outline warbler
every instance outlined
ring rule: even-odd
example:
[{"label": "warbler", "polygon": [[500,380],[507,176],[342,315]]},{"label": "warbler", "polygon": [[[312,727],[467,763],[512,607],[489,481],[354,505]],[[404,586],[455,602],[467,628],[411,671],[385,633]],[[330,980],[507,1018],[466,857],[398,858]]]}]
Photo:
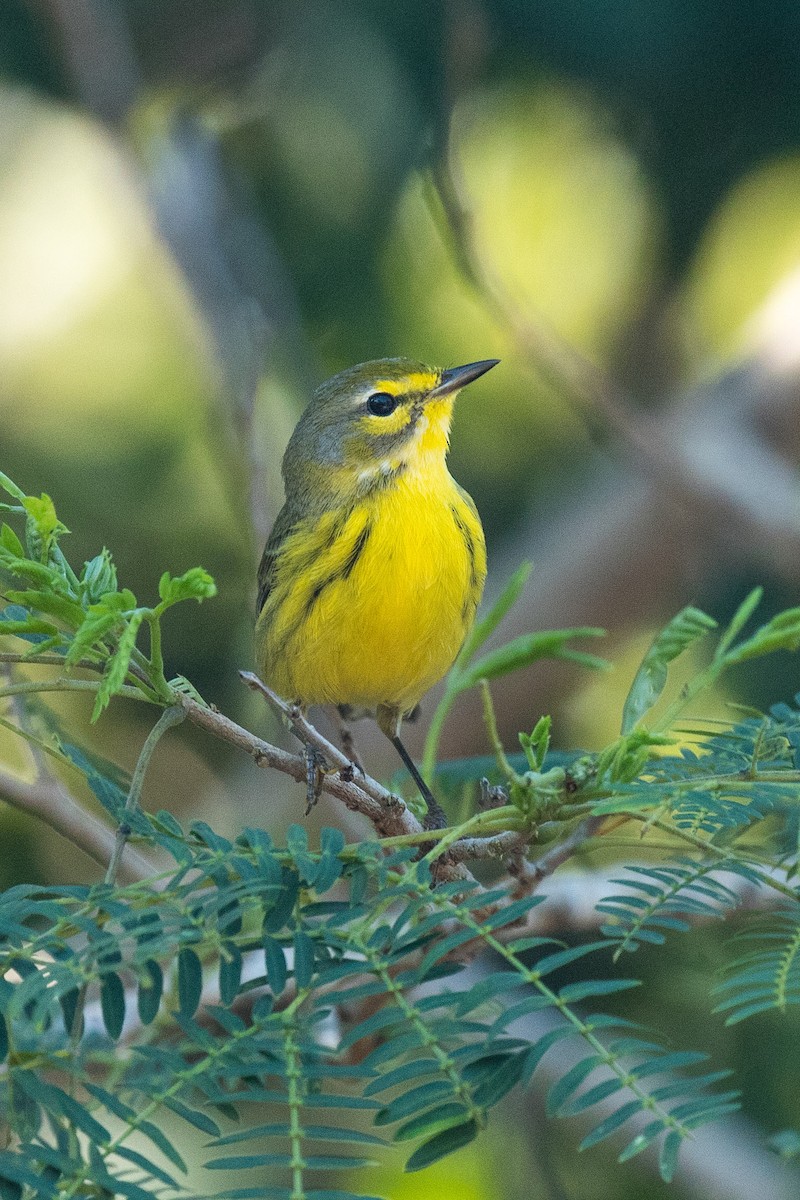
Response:
[{"label": "warbler", "polygon": [[401,722],[452,664],[474,620],[486,576],[485,538],[473,499],[451,477],[445,461],[456,392],[495,366],[498,360],[486,360],[444,370],[403,358],[389,358],[350,367],[318,387],[292,434],[282,465],[286,497],[265,547],[260,567],[256,640],[258,666],[264,680],[281,696],[300,705],[331,704],[370,710],[403,759],[427,803],[429,814],[443,815],[400,739]]}]

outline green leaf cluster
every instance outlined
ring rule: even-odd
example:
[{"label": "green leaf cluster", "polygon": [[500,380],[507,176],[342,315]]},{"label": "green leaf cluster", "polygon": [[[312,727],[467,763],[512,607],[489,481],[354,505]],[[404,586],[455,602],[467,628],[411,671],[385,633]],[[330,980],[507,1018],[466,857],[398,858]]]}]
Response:
[{"label": "green leaf cluster", "polygon": [[[9,522],[0,529],[1,644],[20,647],[5,658],[58,671],[46,685],[11,680],[0,696],[21,696],[38,732],[3,716],[0,721],[82,776],[108,813],[142,846],[171,864],[156,880],[120,886],[113,874],[98,886],[15,887],[0,896],[0,1108],[8,1132],[0,1156],[0,1199],[168,1196],[183,1192],[184,1158],[161,1124],[165,1112],[204,1136],[209,1195],[349,1200],[352,1173],[365,1172],[390,1142],[407,1149],[407,1170],[420,1170],[478,1137],[496,1105],[514,1088],[545,1087],[547,1114],[581,1122],[581,1150],[614,1138],[622,1162],[657,1144],[661,1175],[672,1178],[681,1144],[696,1128],[736,1110],[739,1096],[701,1049],[680,1049],[617,1014],[614,999],[640,983],[617,972],[620,959],[738,911],[742,890],[774,899],[772,914],[746,919],[730,945],[715,992],[719,1019],[732,1023],[800,1002],[800,822],[800,697],[759,714],[739,711],[710,731],[678,727],[687,707],[728,670],[763,654],[800,648],[800,610],[789,610],[745,635],[761,596],[751,592],[689,682],[670,692],[671,664],[717,628],[709,615],[687,607],[654,638],[623,705],[620,737],[596,753],[554,751],[552,719],[542,715],[520,739],[523,754],[507,757],[498,735],[488,682],[548,655],[599,668],[603,661],[573,650],[571,640],[601,632],[583,629],[524,635],[495,650],[482,649],[519,595],[529,569],[523,567],[466,642],[451,673],[428,740],[425,769],[435,780],[438,736],[456,698],[470,687],[482,689],[493,766],[480,758],[450,765],[452,787],[466,794],[485,772],[484,806],[451,828],[412,835],[349,844],[331,827],[312,846],[304,826],[291,826],[281,847],[255,827],[230,840],[200,821],[186,829],[166,810],[147,816],[138,805],[144,772],[159,735],[183,714],[186,695],[199,700],[190,680],[164,678],[160,620],[173,604],[213,597],[215,584],[202,568],[160,577],[158,603],[145,607],[120,583],[106,549],[75,572],[60,550],[65,530],[49,497],[29,497],[1,474]],[[630,864],[600,903],[600,940],[572,946],[535,932],[548,893],[509,882],[481,888],[468,877],[442,882],[438,867],[461,840],[510,835],[545,880],[548,854],[627,824],[661,839],[655,865]],[[95,692],[95,718],[116,694],[163,709],[131,780],[81,747],[32,695],[46,689]],[[219,1170],[240,1172],[241,1184],[220,1194],[212,1182]],[[787,1157],[796,1152],[790,1130],[774,1146]],[[460,965],[479,954],[480,969]]]},{"label": "green leaf cluster", "polygon": [[569,643],[576,639],[603,637],[603,629],[587,627],[524,634],[501,646],[478,656],[478,652],[491,637],[519,598],[531,571],[531,564],[525,563],[516,571],[495,603],[474,625],[445,681],[445,691],[430,724],[423,757],[423,773],[429,780],[433,774],[439,741],[444,724],[458,696],[482,683],[511,673],[546,658],[570,661],[591,669],[608,669],[607,660],[574,649]]},{"label": "green leaf cluster", "polygon": [[[156,1113],[164,1108],[209,1138],[207,1170],[272,1171],[278,1196],[315,1195],[317,1174],[366,1168],[387,1139],[412,1148],[406,1169],[419,1170],[477,1137],[490,1111],[513,1087],[528,1085],[548,1052],[571,1041],[584,1049],[578,1063],[549,1086],[548,1107],[553,1116],[589,1114],[602,1103],[601,1117],[583,1139],[587,1147],[631,1126],[623,1158],[660,1139],[664,1175],[671,1174],[679,1144],[695,1127],[735,1107],[735,1094],[714,1090],[720,1075],[683,1074],[706,1056],[669,1051],[624,1020],[590,1006],[637,983],[602,973],[561,985],[558,974],[606,945],[568,947],[552,939],[514,936],[514,927],[544,899],[531,895],[510,904],[503,888],[490,893],[460,882],[433,888],[429,865],[410,849],[383,856],[375,844],[350,849],[337,829],[324,829],[319,850],[310,850],[304,828],[295,825],[280,850],[262,830],[247,829],[232,843],[198,821],[186,832],[168,813],[138,823],[177,866],[159,885],[11,889],[0,898],[1,1105],[14,1137],[0,1159],[3,1187],[48,1196],[80,1195],[88,1185],[139,1200],[165,1186],[179,1189],[184,1160],[160,1129]],[[452,953],[474,940],[495,954],[499,968],[468,983]],[[351,1022],[329,1022],[331,1002],[350,1011],[369,998],[382,999]],[[95,1009],[83,1009],[84,1030],[75,1029],[80,993],[88,987]],[[251,1114],[269,1108],[269,1121],[245,1124],[243,1106]],[[125,1031],[137,1022],[150,1033],[129,1043]],[[135,1133],[151,1143],[147,1156],[128,1144]],[[521,1018],[532,1022],[528,1037],[517,1032]],[[258,1182],[236,1195],[258,1195]]]},{"label": "green leaf cluster", "polygon": [[[1,592],[5,604],[0,614],[0,634],[14,635],[31,643],[37,656],[49,651],[61,657],[67,674],[82,665],[99,673],[92,718],[95,722],[115,694],[122,694],[167,705],[176,699],[164,676],[160,619],[169,608],[185,600],[201,601],[216,595],[215,582],[203,568],[193,568],[176,578],[165,572],[159,582],[160,603],[152,607],[139,605],[131,590],[119,587],[116,570],[110,552],[105,547],[77,573],[70,565],[60,548],[60,538],[69,531],[58,518],[50,496],[26,496],[7,476],[0,474],[0,488],[21,503],[1,506],[7,511],[24,516],[24,541],[5,522],[0,529],[0,582],[7,581]],[[150,652],[147,656],[138,645],[142,625],[150,630]]]}]

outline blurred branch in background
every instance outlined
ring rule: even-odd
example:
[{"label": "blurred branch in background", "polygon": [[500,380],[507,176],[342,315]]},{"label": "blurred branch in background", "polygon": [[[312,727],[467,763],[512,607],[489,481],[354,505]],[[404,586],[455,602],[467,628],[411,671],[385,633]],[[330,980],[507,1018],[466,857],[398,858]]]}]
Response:
[{"label": "blurred branch in background", "polygon": [[[614,628],[657,621],[664,607],[696,593],[706,578],[747,569],[782,578],[793,591],[800,580],[800,502],[795,469],[769,438],[770,419],[797,426],[798,384],[791,374],[775,371],[767,359],[753,358],[748,364],[675,399],[657,419],[661,436],[669,441],[674,458],[694,474],[703,502],[667,509],[657,478],[643,476],[632,461],[608,479],[597,479],[572,499],[554,524],[531,531],[525,549],[536,564],[533,580],[509,624],[515,632],[557,621],[576,622],[589,618]],[[550,670],[537,678],[531,695],[531,679],[516,681],[530,704],[546,705],[566,682]],[[520,695],[498,694],[498,708],[504,728],[519,709]],[[465,742],[477,735],[478,721],[473,714],[468,729],[460,729]]]},{"label": "blurred branch in background", "polygon": [[[562,339],[536,312],[520,310],[497,277],[477,241],[456,153],[451,146],[446,157],[438,163],[434,178],[458,262],[488,308],[496,316],[534,372],[539,373],[578,408],[590,428],[656,487],[668,520],[674,504],[690,516],[705,538],[747,551],[768,568],[795,572],[800,561],[800,496],[795,475],[781,454],[758,435],[754,418],[774,394],[785,401],[787,355],[779,375],[757,356],[748,364],[663,406],[663,411],[655,418],[638,413],[628,395],[604,372]],[[800,317],[800,284],[792,297],[784,284],[779,286],[784,308],[793,303],[795,318]],[[761,325],[773,348],[775,340],[762,320]]]},{"label": "blurred branch in background", "polygon": [[141,75],[129,38],[125,13],[120,5],[116,5],[110,0],[39,0],[39,5],[49,20],[57,48],[78,101],[99,120],[111,127],[123,126],[138,96],[141,85]]},{"label": "blurred branch in background", "polygon": [[[525,546],[514,545],[515,560],[521,550],[536,563],[533,585],[510,621],[515,631],[590,618],[616,629],[629,622],[659,620],[664,606],[693,591],[713,560],[720,570],[744,560],[795,587],[800,579],[800,496],[795,465],[786,456],[788,429],[797,439],[798,373],[796,328],[800,327],[800,286],[797,275],[779,285],[752,323],[754,346],[745,363],[664,402],[656,413],[641,413],[608,375],[567,343],[535,311],[520,309],[497,276],[478,242],[454,149],[450,145],[434,171],[435,186],[457,259],[466,277],[530,366],[575,405],[590,429],[618,459],[613,478],[592,481],[564,507],[563,515],[533,531]],[[552,706],[559,676],[551,669],[539,674],[533,699],[529,679],[518,678],[513,692],[501,693],[497,709],[506,731],[518,717],[523,691],[528,705]],[[468,720],[449,732],[446,745],[452,754],[466,753],[479,734],[475,709]]]},{"label": "blurred branch in background", "polygon": [[[139,140],[143,154],[136,173],[144,180],[157,229],[188,283],[214,353],[219,372],[220,401],[209,416],[211,445],[226,459],[219,476],[230,491],[231,508],[250,529],[255,561],[271,527],[275,492],[266,474],[274,471],[281,447],[269,448],[255,425],[257,397],[266,359],[276,355],[285,371],[308,357],[292,283],[275,244],[264,225],[252,212],[242,185],[223,164],[212,122],[187,111],[159,110],[157,101],[149,110],[124,8],[107,0],[44,0],[77,97],[86,109],[116,133],[121,149],[129,159]],[[221,65],[206,62],[203,69],[214,76]],[[216,49],[223,63],[227,62],[226,44]]]},{"label": "blurred branch in background", "polygon": [[[32,782],[27,782],[7,772],[0,772],[0,799],[15,808],[41,820],[103,867],[110,862],[115,842],[115,831],[86,810],[55,777],[39,778]],[[135,849],[128,848],[120,869],[120,877],[127,882],[152,878],[156,870],[154,864]]]},{"label": "blurred branch in background", "polygon": [[[209,126],[188,114],[171,120],[150,147],[150,194],[160,232],[189,282],[215,349],[222,377],[223,399],[211,416],[211,443],[226,459],[223,475],[231,491],[232,508],[251,529],[254,561],[265,542],[275,514],[271,505],[276,492],[266,473],[275,471],[281,446],[268,447],[256,425],[256,407],[265,361],[279,354],[286,366],[306,354],[292,284],[266,228],[255,220],[240,189],[234,198],[230,175],[223,167],[217,142]],[[221,428],[215,417],[222,416]]]}]

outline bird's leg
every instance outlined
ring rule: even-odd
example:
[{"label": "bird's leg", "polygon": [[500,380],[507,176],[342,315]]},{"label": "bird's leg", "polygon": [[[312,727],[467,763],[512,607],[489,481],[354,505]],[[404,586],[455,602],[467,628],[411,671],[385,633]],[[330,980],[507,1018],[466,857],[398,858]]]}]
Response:
[{"label": "bird's leg", "polygon": [[352,711],[350,706],[339,705],[334,708],[335,720],[343,753],[349,758],[353,766],[364,776],[365,771],[356,747],[353,734],[348,721]]},{"label": "bird's leg", "polygon": [[378,725],[394,746],[419,790],[427,806],[427,812],[422,826],[427,830],[445,828],[448,824],[447,816],[423,779],[414,762],[401,740],[399,734],[403,716],[398,710],[382,704],[377,710],[376,717]]},{"label": "bird's leg", "polygon": [[447,828],[448,820],[444,811],[421,776],[413,760],[400,739],[399,735],[395,734],[390,739],[395,747],[418,788],[422,797],[426,801],[427,812],[422,826],[427,830]]},{"label": "bird's leg", "polygon": [[320,798],[324,776],[329,767],[323,755],[312,745],[304,742],[303,749],[306,771],[306,806],[304,815],[308,816]]},{"label": "bird's leg", "polygon": [[303,755],[306,771],[306,806],[304,815],[308,816],[320,798],[324,776],[331,768],[323,753],[309,741],[305,740],[299,727],[299,718],[305,718],[304,707],[299,702],[295,702],[286,709],[286,717],[296,736],[301,740],[303,747]]}]

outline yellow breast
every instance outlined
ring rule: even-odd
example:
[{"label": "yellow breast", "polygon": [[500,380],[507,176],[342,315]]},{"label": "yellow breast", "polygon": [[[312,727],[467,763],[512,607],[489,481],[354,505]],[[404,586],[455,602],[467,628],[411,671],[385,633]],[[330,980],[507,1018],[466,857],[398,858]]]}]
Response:
[{"label": "yellow breast", "polygon": [[312,524],[301,524],[287,537],[278,560],[274,586],[260,616],[257,633],[260,663],[265,679],[284,697],[310,703],[334,703],[373,707],[383,704],[407,713],[451,665],[470,626],[481,595],[486,569],[483,533],[475,508],[442,465],[442,471],[410,472],[341,513],[329,512]]}]

